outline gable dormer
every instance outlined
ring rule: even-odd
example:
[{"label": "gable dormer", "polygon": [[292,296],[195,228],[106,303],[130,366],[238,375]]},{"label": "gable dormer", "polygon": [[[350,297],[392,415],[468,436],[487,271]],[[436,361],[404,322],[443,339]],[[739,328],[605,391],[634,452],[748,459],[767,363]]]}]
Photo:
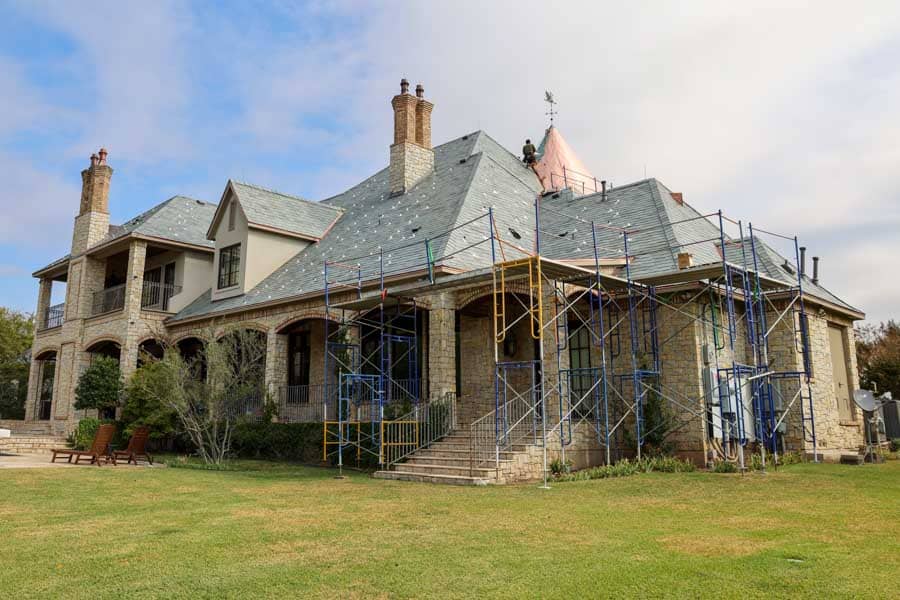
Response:
[{"label": "gable dormer", "polygon": [[323,237],[342,213],[341,209],[239,182],[229,181],[206,236],[215,243],[215,255],[213,269],[212,300],[219,300],[243,294],[249,291],[288,260]]}]

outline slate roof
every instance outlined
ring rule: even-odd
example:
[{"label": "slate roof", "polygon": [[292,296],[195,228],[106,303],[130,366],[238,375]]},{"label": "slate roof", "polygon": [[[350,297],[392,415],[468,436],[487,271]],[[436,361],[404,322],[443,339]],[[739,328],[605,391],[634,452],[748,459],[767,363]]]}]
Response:
[{"label": "slate roof", "polygon": [[[174,196],[121,225],[110,224],[107,235],[98,245],[109,243],[133,233],[166,240],[210,248],[214,248],[214,243],[206,239],[206,229],[216,211],[216,205],[183,196]],[[68,254],[35,271],[37,273],[63,264],[69,261],[72,255]]]},{"label": "slate roof", "polygon": [[308,200],[245,183],[234,181],[230,181],[231,185],[249,222],[253,224],[284,231],[319,240],[334,223],[342,212],[340,208]]},{"label": "slate roof", "polygon": [[[244,295],[213,302],[209,291],[175,316],[175,320],[240,308],[319,291],[324,287],[324,259],[359,267],[364,280],[377,277],[379,270],[379,248],[384,247],[384,268],[387,275],[426,269],[425,239],[431,240],[432,254],[437,264],[463,269],[490,265],[491,257],[488,211],[490,206],[502,207],[494,217],[501,235],[527,248],[533,245],[533,200],[541,188],[534,173],[485,133],[479,131],[435,147],[435,171],[404,194],[391,196],[387,167],[343,193],[322,201],[324,205],[343,209],[342,215],[323,239],[305,249]],[[357,271],[334,266],[328,281],[354,283]],[[522,238],[514,241],[511,231],[516,231]]]},{"label": "slate roof", "polygon": [[[324,259],[351,267],[330,265],[329,282],[355,285],[358,267],[363,280],[374,280],[379,272],[379,250],[383,247],[385,275],[423,271],[427,263],[424,241],[428,238],[435,264],[466,271],[487,267],[492,263],[487,212],[493,207],[497,231],[504,241],[505,257],[498,252],[498,260],[518,257],[512,243],[530,252],[534,247],[534,200],[542,189],[535,173],[485,133],[478,131],[435,147],[435,171],[404,195],[390,195],[387,167],[339,195],[322,201],[317,207],[343,210],[321,241],[305,248],[246,294],[213,302],[209,290],[172,319],[178,320],[249,308],[255,305],[321,292],[324,287]],[[676,201],[669,189],[653,178],[610,189],[604,199],[600,193],[577,197],[567,190],[541,198],[541,255],[555,259],[594,258],[590,222],[597,224],[597,242],[602,258],[624,258],[623,231],[627,229],[632,275],[636,278],[677,270],[677,253],[690,251],[697,266],[721,262],[719,227],[688,204]],[[777,272],[784,261],[771,247],[762,247],[761,269],[766,275],[791,283]],[[859,311],[810,281],[805,291],[849,310]],[[731,262],[743,263],[737,256]]]},{"label": "slate roof", "polygon": [[121,225],[111,226],[108,236],[99,244],[105,244],[130,234],[138,234],[193,245],[214,248],[214,243],[206,238],[207,228],[216,210],[216,205],[183,196],[174,196]]},{"label": "slate roof", "polygon": [[[789,259],[778,252],[758,236],[754,236],[752,241],[756,251],[758,268],[762,274],[791,286],[797,285],[797,278],[795,267],[795,259]],[[809,276],[803,275],[803,295],[811,295],[851,311],[862,312],[820,285],[814,284]],[[746,245],[749,253],[750,236],[733,244],[726,244],[726,258],[731,262],[741,265],[741,243]]]}]

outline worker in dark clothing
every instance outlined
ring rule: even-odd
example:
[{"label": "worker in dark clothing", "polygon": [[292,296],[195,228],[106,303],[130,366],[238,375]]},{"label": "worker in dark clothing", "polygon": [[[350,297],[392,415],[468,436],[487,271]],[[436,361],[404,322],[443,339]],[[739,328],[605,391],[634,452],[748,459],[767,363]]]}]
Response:
[{"label": "worker in dark clothing", "polygon": [[523,155],[523,160],[525,164],[533,164],[536,160],[536,147],[532,143],[530,139],[526,139],[525,144],[522,149]]}]

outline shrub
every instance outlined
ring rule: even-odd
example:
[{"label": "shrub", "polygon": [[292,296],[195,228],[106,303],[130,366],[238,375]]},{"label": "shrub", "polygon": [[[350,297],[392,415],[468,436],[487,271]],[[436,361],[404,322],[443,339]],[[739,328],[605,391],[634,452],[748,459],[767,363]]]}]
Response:
[{"label": "shrub", "polygon": [[122,386],[118,360],[104,356],[97,356],[79,378],[75,393],[75,408],[79,410],[92,409],[98,410],[102,416],[112,414],[119,402]]},{"label": "shrub", "polygon": [[890,450],[893,452],[900,452],[900,438],[894,438],[890,440]]},{"label": "shrub", "polygon": [[177,417],[174,411],[161,400],[171,388],[172,384],[168,371],[159,361],[149,361],[135,371],[125,391],[121,419],[124,426],[123,433],[129,437],[137,426],[149,426],[151,439],[157,440],[173,436],[176,430]]},{"label": "shrub", "polygon": [[81,450],[85,450],[89,449],[100,425],[100,420],[95,418],[85,418],[80,420],[75,430],[69,437],[68,442],[76,449]]},{"label": "shrub", "polygon": [[579,481],[629,476],[641,473],[654,472],[693,472],[696,468],[692,462],[673,457],[657,456],[633,461],[625,459],[612,464],[599,466],[561,475],[558,481]]},{"label": "shrub", "polygon": [[558,458],[553,460],[550,464],[550,470],[553,476],[557,477],[561,475],[570,473],[572,469],[572,461],[567,458],[564,462]]},{"label": "shrub", "polygon": [[[322,462],[323,425],[319,423],[305,423],[237,422],[234,427],[231,440],[231,455],[240,458],[282,460],[318,464]],[[365,451],[360,454],[359,466],[365,468],[374,468],[377,464],[377,456]],[[343,464],[348,465],[357,465],[357,452],[355,447],[349,446],[344,449]],[[360,437],[365,438],[369,436],[369,426],[363,425]],[[336,464],[336,457],[332,455],[328,462]],[[329,454],[336,450],[337,446],[329,446]],[[355,436],[355,427],[350,435]]]},{"label": "shrub", "polygon": [[711,470],[716,473],[734,473],[738,472],[738,468],[736,464],[732,462],[723,460],[715,462]]}]

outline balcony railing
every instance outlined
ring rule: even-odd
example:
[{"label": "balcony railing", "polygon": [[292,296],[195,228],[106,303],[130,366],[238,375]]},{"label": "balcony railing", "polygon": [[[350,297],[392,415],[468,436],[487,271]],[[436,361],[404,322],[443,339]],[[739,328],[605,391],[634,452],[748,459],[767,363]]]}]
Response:
[{"label": "balcony railing", "polygon": [[181,286],[150,281],[143,281],[141,308],[165,311],[169,310],[169,300],[174,296],[180,293],[182,289]]},{"label": "balcony railing", "polygon": [[122,284],[93,293],[91,315],[97,315],[123,309],[124,305],[126,286]]},{"label": "balcony railing", "polygon": [[60,327],[64,321],[65,303],[48,307],[45,311],[42,329],[50,329]]}]

